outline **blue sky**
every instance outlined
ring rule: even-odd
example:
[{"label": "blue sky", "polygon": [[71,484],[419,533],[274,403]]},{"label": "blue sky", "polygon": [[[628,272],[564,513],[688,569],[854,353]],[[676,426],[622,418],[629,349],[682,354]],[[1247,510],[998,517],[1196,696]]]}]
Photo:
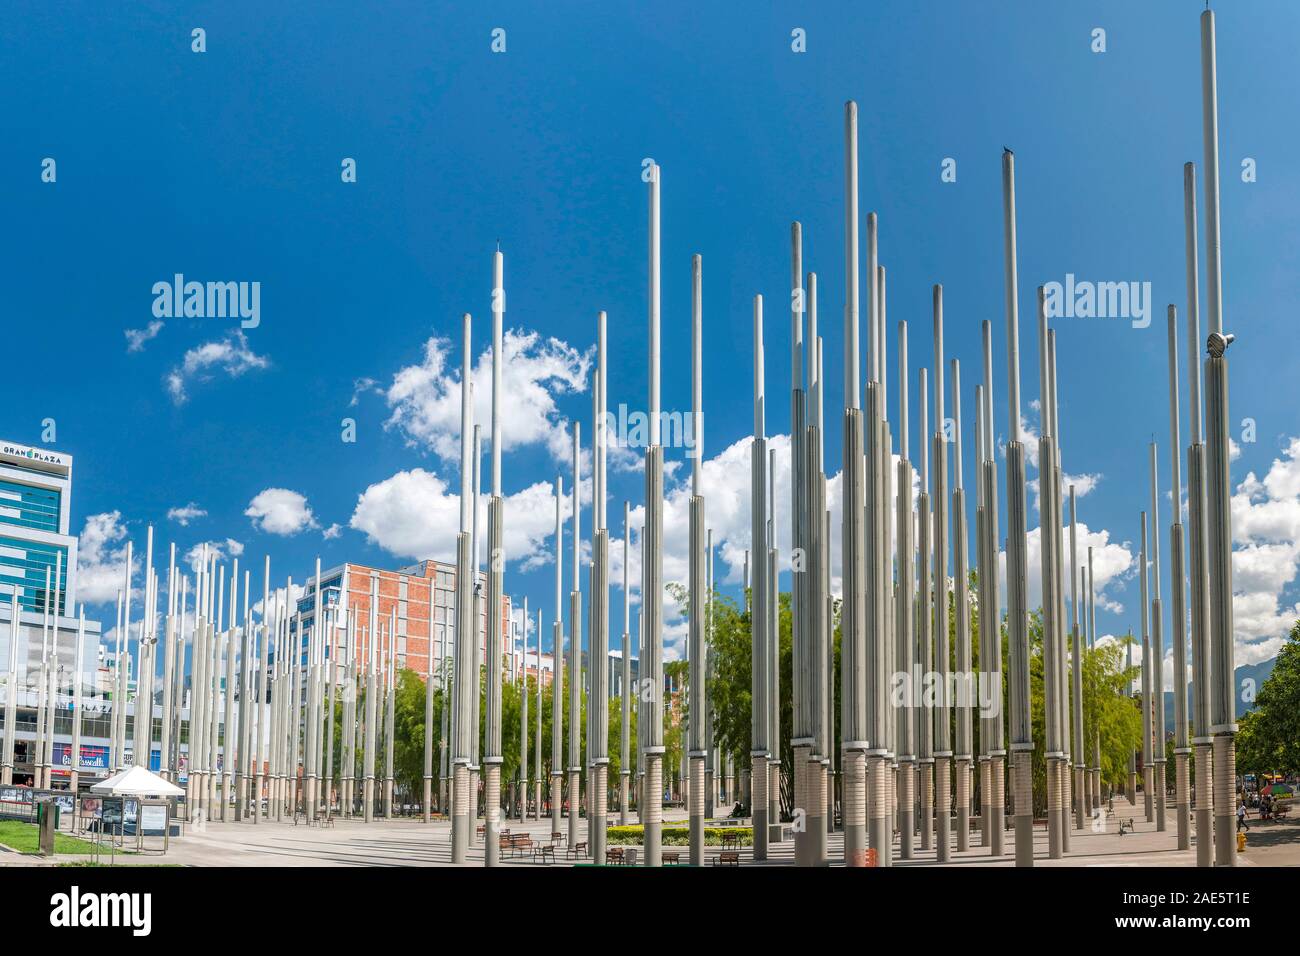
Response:
[{"label": "blue sky", "polygon": [[[1155,321],[1142,331],[1122,320],[1060,319],[1057,323],[1065,471],[1096,484],[1080,502],[1080,520],[1109,543],[1098,622],[1103,635],[1137,626],[1136,546],[1139,510],[1149,507],[1146,442],[1160,442],[1162,542],[1169,516],[1165,303],[1185,308],[1181,164],[1201,160],[1198,1],[1135,3],[826,3],[798,13],[782,4],[510,4],[387,3],[361,14],[345,3],[143,4],[109,13],[96,4],[16,4],[0,42],[8,127],[0,160],[7,366],[3,437],[38,445],[43,418],[57,420],[57,448],[76,456],[75,531],[100,514],[84,580],[108,581],[126,532],[141,546],[146,523],[184,552],[200,541],[237,541],[255,568],[269,552],[275,574],[306,578],[315,556],[389,566],[452,553],[458,465],[444,417],[458,363],[460,313],[475,314],[476,355],[488,336],[491,255],[498,239],[506,256],[507,326],[522,334],[505,459],[507,526],[519,528],[506,588],[551,613],[554,568],[545,559],[549,485],[567,421],[591,422],[586,363],[599,308],[609,312],[610,404],[645,407],[646,156],[663,167],[664,407],[689,406],[689,256],[704,256],[706,450],[715,487],[705,486],[720,546],[717,578],[735,593],[748,530],[736,468],[750,427],[751,296],[768,300],[769,433],[787,433],[789,222],[803,222],[805,268],[819,272],[829,432],[838,433],[843,293],[842,108],[849,97],[860,103],[861,212],[878,211],[889,292],[891,412],[896,395],[893,323],[909,320],[915,422],[916,367],[932,365],[930,284],[944,283],[947,355],[963,362],[967,484],[973,484],[973,388],[979,376],[980,321],[994,321],[996,425],[1006,434],[1000,175],[1001,147],[1017,152],[1024,404],[1038,397],[1033,286],[1053,280],[1150,281]],[[1225,326],[1239,337],[1232,349],[1232,421],[1255,420],[1253,443],[1235,423],[1240,519],[1238,663],[1271,656],[1294,614],[1300,502],[1300,419],[1293,352],[1300,206],[1294,41],[1300,9],[1285,2],[1236,2],[1218,14]],[[152,286],[179,273],[196,280],[260,282],[261,324],[242,333],[231,318],[170,318],[134,352],[125,333],[154,322]],[[611,467],[609,521],[619,534],[623,498],[639,504],[641,473]],[[167,513],[192,503],[205,513],[182,525]],[[357,420],[357,442],[340,441],[342,418]],[[356,159],[357,182],[341,182],[342,159]],[[1255,159],[1258,181],[1241,182],[1240,162]],[[807,53],[791,51],[792,29],[806,30]],[[206,30],[206,53],[191,52],[192,29]],[[941,182],[941,162],[956,159],[957,182]],[[506,30],[506,52],[491,52],[493,28]],[[44,158],[56,160],[57,182],[41,182]],[[1095,27],[1106,29],[1106,52],[1090,50]]]}]

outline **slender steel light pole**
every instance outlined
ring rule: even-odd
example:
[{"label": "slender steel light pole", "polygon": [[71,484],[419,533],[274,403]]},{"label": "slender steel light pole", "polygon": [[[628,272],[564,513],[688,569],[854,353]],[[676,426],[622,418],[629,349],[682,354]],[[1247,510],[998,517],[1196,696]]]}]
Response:
[{"label": "slender steel light pole", "polygon": [[[916,749],[914,740],[916,723],[912,713],[919,703],[910,694],[917,671],[915,625],[915,559],[912,484],[912,465],[910,459],[908,337],[907,322],[901,321],[898,325],[899,460],[897,466],[896,522],[898,538],[897,593],[895,623],[897,645],[896,656],[899,669],[905,674],[909,691],[908,706],[898,723],[897,746],[899,768],[897,797],[898,802],[899,858],[905,860],[913,859],[915,816]],[[923,446],[926,438],[922,433],[921,441]]]},{"label": "slender steel light pole", "polygon": [[[239,576],[238,571],[238,558],[232,564],[231,588],[229,609],[230,627],[227,631],[224,689],[224,710],[222,738],[222,759],[221,818],[224,822],[231,814],[231,802],[236,764],[236,738],[234,732],[234,692],[239,629],[237,621]],[[146,760],[147,767],[150,734],[146,732],[145,740]],[[151,694],[145,701],[147,712],[152,710]],[[151,604],[147,613],[150,620],[154,619],[154,610]],[[152,670],[152,656],[148,668]]]},{"label": "slender steel light pole", "polygon": [[454,764],[452,828],[453,863],[464,863],[472,834],[470,823],[474,796],[470,788],[470,767],[473,761],[472,723],[470,710],[477,695],[478,682],[471,642],[477,643],[477,623],[474,617],[474,582],[472,578],[472,543],[473,501],[471,482],[474,466],[472,446],[473,420],[472,389],[471,316],[466,312],[462,318],[463,333],[461,441],[460,531],[457,537],[455,660],[456,671],[454,689],[456,718],[452,759]]},{"label": "slender steel light pole", "polygon": [[[528,754],[528,626],[532,620],[528,613],[528,597],[524,597],[524,652],[519,664],[519,822],[523,823],[528,817],[528,773],[529,769]],[[541,662],[541,648],[538,648],[537,660]]]},{"label": "slender steel light pole", "polygon": [[1230,456],[1228,366],[1226,350],[1235,337],[1225,333],[1222,318],[1222,277],[1220,235],[1217,76],[1214,12],[1208,9],[1201,14],[1201,42],[1207,269],[1206,273],[1209,334],[1205,363],[1206,393],[1206,469],[1208,597],[1210,624],[1210,733],[1213,737],[1213,772],[1216,866],[1237,865],[1233,820],[1236,800],[1236,775],[1234,665]]},{"label": "slender steel light pole", "polygon": [[589,728],[587,746],[589,771],[588,784],[588,845],[593,861],[604,863],[608,809],[609,737],[609,538],[606,517],[606,396],[608,369],[606,351],[606,312],[598,313],[597,344],[598,373],[596,377],[595,416],[593,435],[593,459],[594,490],[592,506],[592,556],[589,640],[589,691],[588,698]]},{"label": "slender steel light pole", "polygon": [[[835,752],[832,682],[834,678],[833,607],[830,586],[831,572],[829,518],[824,460],[824,379],[818,320],[817,275],[811,272],[807,276],[809,328],[807,357],[810,412],[805,449],[808,462],[805,467],[806,539],[809,543],[808,559],[810,582],[807,588],[809,607],[805,615],[811,634],[805,645],[815,657],[813,697],[816,740],[814,755],[818,758],[813,773],[809,801],[814,825],[819,814],[823,821],[815,837],[814,861],[817,866],[828,866],[828,834],[835,826],[835,803],[833,781],[830,774],[831,760]],[[820,808],[814,814],[811,805]]]},{"label": "slender steel light pole", "polygon": [[1151,616],[1152,668],[1152,684],[1155,792],[1157,831],[1162,832],[1166,829],[1165,734],[1163,665],[1164,649],[1160,571],[1158,487],[1157,478],[1157,444],[1152,440],[1150,447],[1151,537],[1152,568],[1153,572],[1150,611]]},{"label": "slender steel light pole", "polygon": [[954,701],[956,708],[956,742],[957,850],[962,853],[969,849],[970,788],[973,747],[971,717],[971,709],[973,684],[971,655],[966,504],[963,476],[963,461],[960,364],[956,358],[950,363],[953,412],[954,488],[952,494],[952,524],[955,590],[957,686],[964,689]]},{"label": "slender steel light pole", "polygon": [[390,609],[387,650],[383,675],[385,690],[384,713],[384,775],[383,812],[385,819],[391,819],[393,814],[393,802],[395,785],[394,764],[394,748],[396,677],[397,609],[395,603]]},{"label": "slender steel light pole", "polygon": [[1056,453],[1048,369],[1048,335],[1044,288],[1039,286],[1036,293],[1037,303],[1041,432],[1038,444],[1042,606],[1042,639],[1047,807],[1048,811],[1048,857],[1057,860],[1062,856],[1062,832],[1064,828],[1061,775],[1064,756],[1064,744],[1059,717],[1061,691],[1059,662],[1059,583],[1056,577],[1057,559],[1061,541],[1056,511],[1055,485],[1057,472],[1055,467]]},{"label": "slender steel light pole", "polygon": [[506,303],[503,281],[503,256],[498,248],[493,258],[492,320],[491,441],[491,496],[488,503],[488,530],[486,686],[486,727],[485,752],[483,756],[486,812],[484,866],[498,866],[500,857],[499,836],[501,809],[501,771],[504,758],[502,743],[502,708],[503,704],[502,663],[504,644],[502,606],[504,602],[504,508],[501,477],[501,392],[503,319]]},{"label": "slender steel light pole", "polygon": [[1053,440],[1055,451],[1054,459],[1050,462],[1052,482],[1054,539],[1055,543],[1053,577],[1056,596],[1056,682],[1058,687],[1056,720],[1063,753],[1058,774],[1058,785],[1060,792],[1059,835],[1063,854],[1071,851],[1070,812],[1073,797],[1070,710],[1069,640],[1066,632],[1065,601],[1065,570],[1063,529],[1064,519],[1062,453],[1056,354],[1056,331],[1052,328],[1048,333],[1048,379]]},{"label": "slender steel light pole", "polygon": [[[74,661],[74,671],[72,681],[72,716],[73,720],[72,737],[69,756],[70,760],[69,790],[75,795],[79,792],[79,770],[81,762],[81,747],[83,712],[82,692],[83,676],[85,628],[85,608],[83,603],[79,608],[77,640]],[[166,749],[163,753],[163,766],[166,766]],[[171,590],[169,586],[169,602],[171,599]]]},{"label": "slender steel light pole", "polygon": [[[917,512],[919,585],[917,615],[916,659],[920,675],[927,676],[934,673],[933,616],[934,592],[932,546],[934,525],[931,517],[929,483],[929,462],[930,454],[928,368],[920,368],[918,378],[918,394],[920,417],[918,444],[920,459],[920,480]],[[919,779],[920,825],[920,844],[922,851],[930,851],[934,844],[934,744],[935,728],[932,705],[924,698],[916,711],[916,727]]]},{"label": "slender steel light pole", "polygon": [[563,571],[562,537],[563,533],[562,519],[563,477],[557,474],[555,486],[556,492],[555,527],[555,621],[553,625],[553,678],[552,682],[551,775],[550,804],[553,836],[560,833],[562,809],[562,791],[564,774],[562,761],[563,653],[564,638],[563,629],[562,575]]},{"label": "slender steel light pole", "polygon": [[542,655],[543,613],[540,607],[537,612],[536,630],[537,636],[537,679],[535,732],[534,751],[536,768],[533,784],[533,794],[534,800],[533,817],[534,821],[540,821],[542,809],[543,768],[542,747],[543,714],[542,699]]},{"label": "slender steel light pole", "polygon": [[937,284],[933,286],[933,315],[935,371],[933,379],[934,401],[933,460],[932,464],[934,525],[933,558],[935,672],[941,692],[934,713],[935,725],[936,861],[943,864],[950,859],[951,817],[951,714],[948,689],[950,685],[950,655],[948,585],[948,559],[949,541],[947,513],[947,449],[944,393],[943,306],[943,288]]},{"label": "slender steel light pole", "polygon": [[1086,759],[1084,745],[1084,731],[1082,668],[1082,648],[1079,629],[1079,578],[1077,534],[1076,530],[1077,518],[1075,485],[1070,484],[1070,519],[1069,534],[1071,590],[1071,666],[1073,728],[1072,744],[1075,763],[1073,772],[1074,782],[1074,808],[1076,829],[1083,831],[1087,814]]},{"label": "slender steel light pole", "polygon": [[802,285],[802,225],[795,221],[791,226],[791,434],[790,442],[792,574],[791,578],[792,696],[793,721],[792,736],[794,783],[794,807],[805,816],[805,826],[795,829],[795,863],[799,866],[816,866],[816,835],[821,826],[822,809],[814,798],[812,777],[821,769],[817,748],[816,667],[812,644],[810,584],[816,570],[808,538],[807,453],[807,410],[804,377],[803,315],[805,307],[805,291]]},{"label": "slender steel light pole", "polygon": [[660,210],[661,169],[656,163],[649,170],[649,389],[648,411],[651,437],[646,452],[646,557],[643,599],[644,629],[642,633],[642,678],[653,682],[639,707],[639,720],[644,723],[645,738],[646,810],[644,814],[645,866],[661,866],[663,771],[664,747],[662,663],[663,659],[663,449],[661,444],[660,401]]},{"label": "slender steel light pole", "polygon": [[845,269],[846,275],[844,397],[842,504],[843,592],[841,611],[841,711],[842,792],[845,864],[849,866],[867,866],[867,791],[866,752],[872,744],[867,738],[866,639],[867,627],[864,512],[866,479],[860,381],[859,326],[859,275],[857,103],[850,101],[845,106]]},{"label": "slender steel light pole", "polygon": [[988,662],[986,671],[998,686],[999,705],[989,720],[989,845],[992,856],[1001,856],[1004,850],[1006,736],[1000,688],[1003,670],[998,547],[999,514],[998,509],[998,483],[993,416],[992,324],[986,319],[982,324],[982,339],[985,388],[983,393],[984,407],[985,459],[982,464],[985,499],[985,566],[988,572],[981,576],[988,586],[981,603],[981,634],[988,632]]},{"label": "slender steel light pole", "polygon": [[706,724],[705,647],[707,569],[707,554],[705,536],[705,500],[702,493],[703,423],[702,400],[702,257],[696,254],[692,258],[692,311],[691,315],[692,395],[691,497],[689,503],[689,583],[688,686],[689,740],[687,753],[689,764],[688,810],[691,865],[703,866],[704,852]]},{"label": "slender steel light pole", "polygon": [[1016,866],[1033,866],[1032,756],[1033,745],[1030,709],[1030,654],[1028,636],[1025,475],[1025,449],[1021,440],[1018,323],[1018,300],[1014,166],[1014,156],[1010,150],[1004,150],[1002,166],[1003,193],[1006,318],[1008,339],[1008,397],[1009,433],[1006,451],[1007,467],[1007,573],[1008,629],[1010,661],[1011,742],[1015,822]]},{"label": "slender steel light pole", "polygon": [[[1093,731],[1091,743],[1092,755],[1091,779],[1092,801],[1094,808],[1101,806],[1101,772],[1100,749],[1100,731],[1096,713],[1094,713]],[[1088,548],[1088,584],[1087,591],[1088,599],[1087,606],[1089,638],[1089,650],[1094,651],[1097,637],[1096,616],[1096,592],[1093,571],[1093,547]]]},{"label": "slender steel light pole", "polygon": [[568,768],[568,849],[573,852],[579,841],[579,824],[581,801],[581,732],[580,728],[582,677],[582,603],[580,587],[580,513],[581,509],[580,480],[580,422],[574,421],[573,431],[572,548],[572,574],[573,586],[570,592],[569,679]]},{"label": "slender steel light pole", "polygon": [[1185,256],[1188,336],[1189,442],[1188,449],[1188,564],[1192,669],[1192,740],[1196,770],[1195,823],[1198,867],[1213,866],[1215,846],[1213,827],[1213,739],[1210,733],[1211,700],[1206,475],[1206,450],[1202,426],[1198,261],[1195,195],[1195,166],[1189,162],[1184,165]]},{"label": "slender steel light pole", "polygon": [[629,568],[630,550],[630,503],[624,500],[623,521],[624,528],[622,570],[623,622],[621,650],[621,710],[620,743],[620,826],[628,826],[630,821],[631,749],[630,734],[632,689],[631,678]]},{"label": "slender steel light pole", "polygon": [[1181,519],[1180,424],[1178,389],[1177,316],[1175,306],[1171,304],[1167,308],[1168,361],[1170,381],[1170,427],[1171,499],[1170,549],[1171,557],[1173,669],[1174,717],[1175,793],[1174,803],[1178,850],[1190,849],[1189,784],[1188,756],[1191,752],[1188,736],[1187,685],[1187,615],[1184,531]]},{"label": "slender steel light pole", "polygon": [[769,832],[769,734],[768,697],[770,682],[768,671],[768,631],[770,616],[767,607],[770,591],[767,581],[769,548],[766,515],[767,500],[768,454],[765,427],[763,324],[762,296],[754,296],[753,313],[754,433],[751,455],[751,544],[753,551],[753,582],[751,602],[752,657],[751,672],[752,715],[751,720],[752,795],[751,808],[755,860],[767,859]]},{"label": "slender steel light pole", "polygon": [[1141,606],[1140,614],[1142,651],[1141,671],[1142,731],[1142,774],[1145,816],[1148,823],[1155,821],[1155,805],[1154,800],[1155,776],[1153,762],[1153,708],[1152,655],[1153,651],[1149,626],[1149,616],[1150,606],[1148,602],[1149,587],[1148,572],[1147,514],[1144,510],[1141,517],[1140,567],[1139,571]]}]

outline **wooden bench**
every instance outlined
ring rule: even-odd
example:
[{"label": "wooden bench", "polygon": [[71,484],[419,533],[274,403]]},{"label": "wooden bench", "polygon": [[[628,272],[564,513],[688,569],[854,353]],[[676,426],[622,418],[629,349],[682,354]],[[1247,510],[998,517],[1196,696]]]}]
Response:
[{"label": "wooden bench", "polygon": [[566,858],[575,860],[579,857],[588,855],[588,846],[587,842],[577,842],[566,851]]},{"label": "wooden bench", "polygon": [[560,832],[552,832],[550,839],[552,845],[556,845],[560,843],[564,840],[564,834]]},{"label": "wooden bench", "polygon": [[548,856],[551,863],[555,862],[554,845],[545,843],[537,843],[533,845],[533,857],[536,861],[539,857],[543,863],[547,862]]},{"label": "wooden bench", "polygon": [[610,848],[606,850],[606,865],[625,865],[625,852],[623,847],[619,846]]},{"label": "wooden bench", "polygon": [[731,848],[738,848],[740,844],[739,841],[739,834],[732,832],[724,832],[722,835],[722,845],[724,849]]},{"label": "wooden bench", "polygon": [[476,837],[481,837],[485,835],[486,831],[486,825],[478,825],[476,828]]},{"label": "wooden bench", "polygon": [[740,855],[738,851],[727,851],[725,850],[713,858],[713,866],[739,866],[740,860]]},{"label": "wooden bench", "polygon": [[534,847],[531,837],[527,834],[516,834],[504,833],[500,836],[499,845],[501,850],[508,851],[511,857],[519,853],[530,853]]},{"label": "wooden bench", "polygon": [[680,851],[663,851],[661,854],[661,863],[664,865],[680,865]]},{"label": "wooden bench", "polygon": [[1122,836],[1134,830],[1134,818],[1130,818],[1126,820],[1122,819],[1118,819],[1119,831],[1119,835]]}]

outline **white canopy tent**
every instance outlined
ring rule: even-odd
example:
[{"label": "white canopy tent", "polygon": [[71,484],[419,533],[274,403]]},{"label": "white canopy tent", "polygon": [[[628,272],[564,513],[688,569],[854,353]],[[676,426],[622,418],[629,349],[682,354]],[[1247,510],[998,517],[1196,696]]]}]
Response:
[{"label": "white canopy tent", "polygon": [[91,787],[90,792],[96,794],[145,798],[164,798],[184,795],[185,791],[143,767],[136,766],[120,772]]}]

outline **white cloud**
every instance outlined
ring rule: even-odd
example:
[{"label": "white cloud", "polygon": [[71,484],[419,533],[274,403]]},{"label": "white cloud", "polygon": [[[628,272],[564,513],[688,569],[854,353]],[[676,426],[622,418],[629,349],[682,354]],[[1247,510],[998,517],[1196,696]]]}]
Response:
[{"label": "white cloud", "polygon": [[[502,451],[532,445],[545,446],[556,461],[569,461],[572,451],[568,423],[559,413],[553,396],[569,392],[584,392],[588,387],[594,350],[580,351],[555,338],[543,339],[539,333],[511,330],[503,334],[502,363],[502,394],[509,403],[509,412],[501,417]],[[461,407],[460,346],[444,338],[432,337],[425,343],[422,363],[398,370],[386,395],[391,414],[384,427],[399,429],[410,445],[428,448],[447,463],[459,463]],[[491,417],[491,347],[480,350],[471,375],[475,421],[486,426]],[[488,436],[484,428],[485,450]]]},{"label": "white cloud", "polygon": [[188,398],[187,387],[195,381],[209,381],[217,371],[233,377],[238,377],[251,370],[266,369],[270,364],[270,360],[251,351],[244,332],[237,330],[222,340],[214,340],[200,345],[187,351],[180,365],[173,368],[165,378],[167,390],[175,405],[183,404]]},{"label": "white cloud", "polygon": [[[1129,550],[1127,543],[1112,542],[1107,529],[1092,530],[1080,520],[1076,523],[1077,567],[1081,580],[1078,590],[1081,614],[1087,597],[1082,586],[1082,573],[1087,567],[1089,546],[1093,549],[1092,572],[1097,609],[1122,614],[1125,606],[1106,589],[1113,584],[1122,590],[1124,581],[1137,570],[1137,556]],[[1042,526],[1029,530],[1026,536],[1027,589],[1029,606],[1036,609],[1042,603]],[[1067,523],[1060,531],[1064,559],[1065,584],[1069,595],[1069,527]],[[1006,552],[999,551],[999,589],[1002,608],[1006,609]]]},{"label": "white cloud", "polygon": [[1300,617],[1300,602],[1285,604],[1286,593],[1300,569],[1300,438],[1291,438],[1261,481],[1252,470],[1237,487],[1231,500],[1231,516],[1234,542],[1233,567],[1235,654],[1237,666],[1269,659],[1278,653],[1290,629]]},{"label": "white cloud", "polygon": [[132,353],[143,351],[144,344],[157,336],[164,326],[163,320],[153,320],[144,329],[125,329],[124,334],[128,343],[127,351]]},{"label": "white cloud", "polygon": [[292,490],[280,488],[268,488],[258,493],[250,502],[244,514],[252,519],[254,527],[266,533],[285,536],[296,534],[306,529],[319,527],[305,496]]},{"label": "white cloud", "polygon": [[208,512],[194,502],[190,502],[186,505],[169,509],[167,513],[167,518],[185,527],[192,521],[207,516]]},{"label": "white cloud", "polygon": [[225,562],[229,558],[235,558],[241,556],[244,551],[244,544],[234,539],[228,538],[223,541],[212,541],[200,542],[191,547],[185,554],[184,559],[191,569],[197,572],[201,568],[205,546],[209,558],[215,558],[218,564]]},{"label": "white cloud", "polygon": [[[79,538],[77,582],[78,599],[90,605],[114,601],[125,580],[127,531],[118,510],[88,516]],[[133,576],[140,566],[139,555],[133,555]]]},{"label": "white cloud", "polygon": [[[460,518],[459,489],[452,490],[441,476],[421,468],[399,472],[366,488],[359,496],[349,526],[365,533],[370,541],[396,556],[454,562]],[[503,546],[508,564],[517,562],[524,571],[550,562],[554,531],[554,482],[540,481],[503,498],[504,530]],[[480,496],[479,517],[480,560],[486,561],[487,496]],[[561,507],[566,521],[571,512],[571,501],[567,495]],[[589,507],[590,483],[584,479],[584,507]],[[567,565],[570,552],[564,552]]]},{"label": "white cloud", "polygon": [[326,540],[332,540],[338,538],[341,534],[341,526],[337,523],[333,523],[322,532],[322,537]]}]

